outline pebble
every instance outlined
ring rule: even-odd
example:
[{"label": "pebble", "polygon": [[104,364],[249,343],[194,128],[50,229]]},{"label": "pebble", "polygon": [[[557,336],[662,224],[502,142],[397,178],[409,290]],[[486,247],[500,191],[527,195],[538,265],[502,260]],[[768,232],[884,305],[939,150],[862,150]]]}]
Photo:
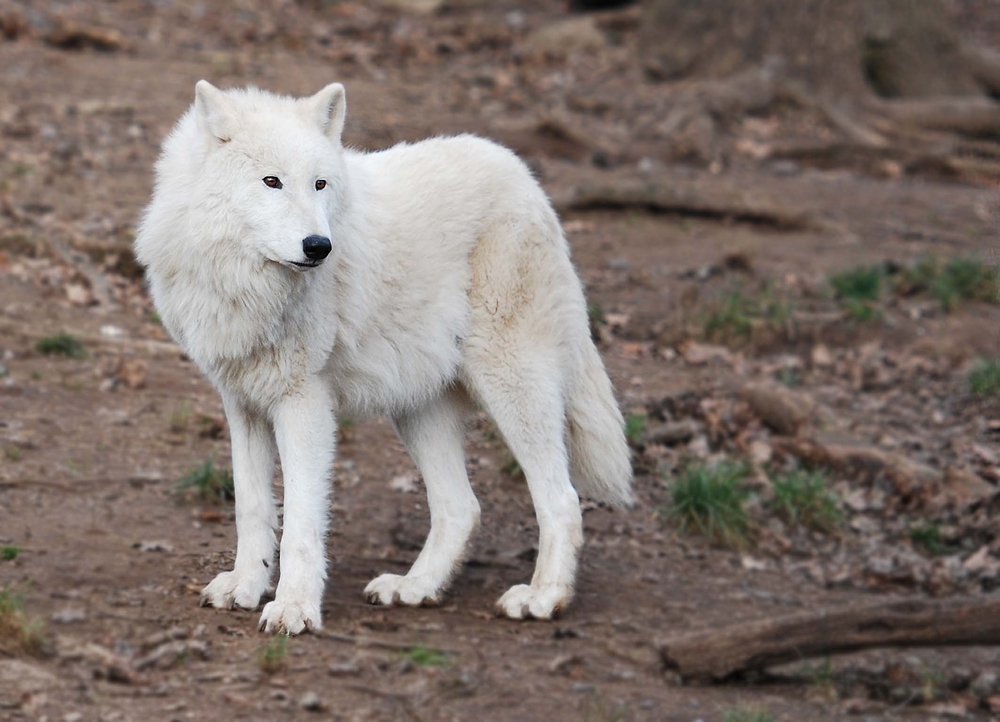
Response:
[{"label": "pebble", "polygon": [[51,615],[50,619],[54,622],[65,624],[84,621],[88,618],[84,610],[76,609],[66,608]]},{"label": "pebble", "polygon": [[323,710],[324,706],[319,696],[314,692],[308,692],[300,699],[300,707],[306,711],[315,712],[319,712]]}]

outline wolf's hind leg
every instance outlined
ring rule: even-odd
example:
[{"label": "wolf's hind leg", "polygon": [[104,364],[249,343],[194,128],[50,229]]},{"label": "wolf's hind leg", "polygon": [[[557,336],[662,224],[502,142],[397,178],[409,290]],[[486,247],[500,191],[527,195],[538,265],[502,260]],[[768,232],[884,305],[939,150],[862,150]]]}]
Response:
[{"label": "wolf's hind leg", "polygon": [[513,619],[533,618],[548,620],[565,608],[572,598],[578,551],[583,539],[581,510],[578,496],[570,480],[565,442],[565,412],[556,363],[542,354],[522,352],[521,354],[510,353],[492,358],[480,358],[471,374],[472,389],[491,415],[525,474],[539,525],[539,547],[535,570],[530,585],[519,584],[513,587],[497,601],[497,613]]},{"label": "wolf's hind leg", "polygon": [[463,432],[460,403],[453,393],[430,402],[418,411],[399,416],[394,420],[398,434],[423,477],[427,492],[431,518],[431,528],[423,549],[407,575],[384,574],[373,580],[365,589],[366,597],[371,604],[389,605],[393,604],[416,605],[437,603],[451,578],[461,563],[470,537],[478,525],[480,509],[466,474],[463,446]]},{"label": "wolf's hind leg", "polygon": [[236,514],[237,546],[235,565],[232,571],[221,573],[202,590],[201,605],[230,609],[234,607],[254,609],[270,585],[276,540],[277,516],[271,487],[275,457],[275,445],[270,425],[265,419],[249,413],[236,401],[223,399],[231,434]]}]

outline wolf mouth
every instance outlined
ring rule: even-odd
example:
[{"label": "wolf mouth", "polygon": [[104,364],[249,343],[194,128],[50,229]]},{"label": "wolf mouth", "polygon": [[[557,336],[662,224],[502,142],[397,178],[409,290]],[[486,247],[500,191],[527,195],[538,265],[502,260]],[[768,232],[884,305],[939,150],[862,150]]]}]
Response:
[{"label": "wolf mouth", "polygon": [[291,265],[300,268],[304,269],[308,269],[318,267],[323,262],[321,261],[297,262],[291,261]]}]

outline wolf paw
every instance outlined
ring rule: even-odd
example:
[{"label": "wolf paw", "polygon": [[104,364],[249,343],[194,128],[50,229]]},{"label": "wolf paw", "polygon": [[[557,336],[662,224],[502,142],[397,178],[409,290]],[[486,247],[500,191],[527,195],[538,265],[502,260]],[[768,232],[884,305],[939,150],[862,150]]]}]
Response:
[{"label": "wolf paw", "polygon": [[413,577],[390,574],[383,574],[369,583],[364,592],[368,602],[377,605],[389,605],[398,604],[408,606],[430,606],[439,603],[441,587],[426,577],[417,576]]},{"label": "wolf paw", "polygon": [[308,630],[321,628],[321,616],[319,606],[306,604],[301,602],[276,599],[264,606],[259,623],[259,630],[268,633],[283,633],[291,635],[296,635]]},{"label": "wolf paw", "polygon": [[496,605],[496,614],[515,620],[527,619],[549,620],[558,615],[569,603],[572,593],[571,589],[562,585],[552,585],[540,587],[534,587],[522,584],[514,586],[499,599]]},{"label": "wolf paw", "polygon": [[232,609],[236,607],[247,609],[256,609],[262,595],[267,591],[268,579],[246,575],[241,575],[234,571],[220,573],[204,589],[201,594],[200,602],[202,606],[210,606],[221,609]]}]

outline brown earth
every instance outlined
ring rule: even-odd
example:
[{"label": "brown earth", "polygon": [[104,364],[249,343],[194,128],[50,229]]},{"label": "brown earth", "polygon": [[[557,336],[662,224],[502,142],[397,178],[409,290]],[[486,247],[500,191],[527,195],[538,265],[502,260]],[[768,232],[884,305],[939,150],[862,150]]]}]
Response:
[{"label": "brown earth", "polygon": [[[42,654],[0,657],[0,719],[99,720],[251,719],[751,720],[736,713],[767,709],[777,720],[876,720],[989,719],[1000,689],[983,691],[982,674],[1000,667],[997,649],[877,651],[783,669],[781,674],[706,687],[682,685],[662,668],[656,642],[676,634],[813,608],[857,605],[883,598],[990,594],[1000,585],[998,508],[1000,405],[971,394],[966,377],[975,358],[1000,355],[1000,307],[973,299],[946,313],[928,293],[886,292],[876,321],[853,321],[829,290],[827,274],[871,262],[901,268],[925,256],[974,257],[996,266],[998,206],[995,190],[880,165],[874,174],[758,158],[752,149],[777,137],[824,134],[813,118],[775,107],[740,122],[733,147],[751,148],[707,169],[674,166],[649,125],[669,102],[669,87],[645,82],[635,56],[638,17],[634,7],[594,16],[568,15],[562,5],[458,2],[428,14],[350,3],[146,3],[0,3],[0,196],[0,526],[0,546],[20,548],[14,559],[0,561],[0,586],[23,597],[26,616],[44,623]],[[595,330],[624,409],[648,416],[646,436],[636,438],[638,507],[621,513],[587,504],[585,544],[575,603],[556,623],[516,623],[493,618],[490,607],[506,588],[530,578],[537,532],[527,491],[487,422],[478,418],[468,437],[469,471],[484,514],[469,560],[441,608],[384,610],[366,605],[360,591],[378,573],[407,569],[429,526],[419,480],[386,420],[351,420],[337,461],[324,633],[292,638],[272,669],[260,661],[270,641],[256,631],[257,614],[199,608],[200,588],[232,563],[236,537],[232,509],[178,494],[177,480],[210,457],[228,467],[228,445],[219,398],[159,326],[126,250],[150,187],[159,142],[192,99],[194,83],[204,76],[220,86],[252,83],[290,94],[307,94],[336,79],[348,87],[347,141],[369,149],[439,133],[470,131],[495,137],[521,151],[555,199],[587,180],[618,173],[672,186],[725,183],[749,203],[776,199],[809,221],[792,228],[735,213],[629,207],[563,212],[564,221],[590,301],[606,318]],[[828,534],[790,529],[757,504],[757,544],[735,552],[683,533],[661,514],[677,471],[692,459],[747,458],[781,465],[805,437],[826,450],[856,444],[920,468],[905,484],[890,466],[864,472],[830,462],[830,481],[844,508],[843,528]],[[783,383],[822,408],[791,443],[742,392],[749,382]],[[932,558],[910,542],[909,528],[938,521],[949,552]],[[63,330],[83,340],[83,359],[43,355],[35,343]],[[719,318],[733,292],[771,305],[748,324]],[[989,7],[964,3],[979,28],[998,27]],[[679,422],[691,431],[658,441],[656,434]],[[538,34],[571,18],[576,29]]]}]

